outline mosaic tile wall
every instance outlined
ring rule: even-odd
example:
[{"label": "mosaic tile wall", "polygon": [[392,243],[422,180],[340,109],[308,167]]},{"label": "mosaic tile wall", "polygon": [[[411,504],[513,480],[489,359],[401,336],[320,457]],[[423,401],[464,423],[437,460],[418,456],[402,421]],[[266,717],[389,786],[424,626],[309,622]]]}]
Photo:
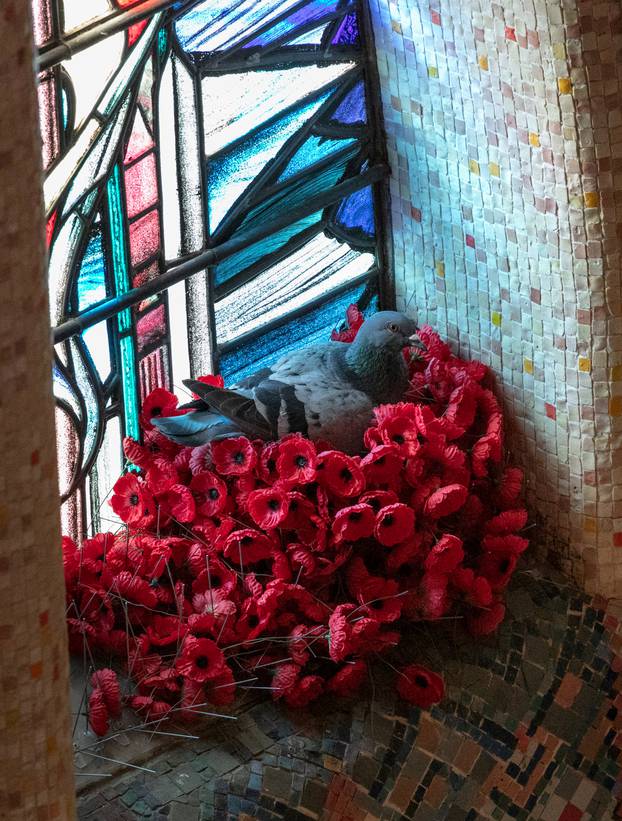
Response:
[{"label": "mosaic tile wall", "polygon": [[512,423],[511,440],[515,453],[527,469],[535,539],[588,589],[619,596],[622,592],[622,463],[616,456],[622,430],[622,313],[620,254],[622,201],[619,193],[622,167],[621,10],[620,0],[508,0],[502,4],[479,0],[370,0],[391,166],[391,212],[398,306],[410,303],[422,322],[430,322],[464,353],[489,363],[498,375]]}]

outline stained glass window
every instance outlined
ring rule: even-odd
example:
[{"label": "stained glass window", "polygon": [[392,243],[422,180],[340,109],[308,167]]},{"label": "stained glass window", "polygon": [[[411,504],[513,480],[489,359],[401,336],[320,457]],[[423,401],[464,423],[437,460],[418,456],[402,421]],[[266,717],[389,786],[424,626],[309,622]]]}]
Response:
[{"label": "stained glass window", "polygon": [[292,348],[327,338],[351,301],[370,311],[377,306],[379,284],[384,276],[379,205],[387,170],[378,122],[371,43],[363,0],[88,0],[32,0],[35,35],[38,48],[40,118],[48,227],[50,308],[55,337],[54,378],[64,530],[77,535],[115,522],[105,499],[123,468],[122,437],[137,436],[140,401],[158,385],[183,393],[182,378],[220,371],[230,384]]}]

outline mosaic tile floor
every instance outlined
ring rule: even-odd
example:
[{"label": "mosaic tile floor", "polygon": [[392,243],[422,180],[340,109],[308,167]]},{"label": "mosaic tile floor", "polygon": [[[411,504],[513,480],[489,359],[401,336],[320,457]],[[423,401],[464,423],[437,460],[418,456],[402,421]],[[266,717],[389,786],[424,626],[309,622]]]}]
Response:
[{"label": "mosaic tile floor", "polygon": [[218,720],[200,731],[200,738],[161,748],[143,765],[156,773],[128,770],[81,790],[78,819],[97,821],[142,818],[175,821],[223,820],[294,821],[359,821],[411,819],[418,821],[476,821],[480,819],[541,819],[545,821],[571,821],[622,818],[622,810],[616,810],[620,779],[622,622],[603,609],[605,602],[580,595],[551,572],[544,581],[532,571],[519,573],[508,597],[509,615],[499,634],[482,645],[466,641],[455,621],[413,637],[413,654],[438,669],[443,658],[449,698],[428,713],[399,701],[390,687],[391,672],[379,661],[366,695],[353,703],[319,702],[312,715],[289,712],[268,702],[252,703],[239,711],[237,721]]}]

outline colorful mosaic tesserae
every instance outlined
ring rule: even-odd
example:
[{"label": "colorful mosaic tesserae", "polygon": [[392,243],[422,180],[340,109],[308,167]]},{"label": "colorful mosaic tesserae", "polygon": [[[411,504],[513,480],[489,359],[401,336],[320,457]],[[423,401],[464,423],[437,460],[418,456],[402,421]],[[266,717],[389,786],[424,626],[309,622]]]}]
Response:
[{"label": "colorful mosaic tesserae", "polygon": [[622,470],[617,455],[622,427],[622,362],[619,203],[622,80],[620,4],[617,0],[553,2],[466,0],[370,0],[391,169],[390,200],[398,308],[408,303],[462,351],[487,362],[500,377],[511,425],[508,438],[526,470],[528,499],[540,518],[539,540],[562,567],[590,589],[617,596],[622,595]]}]

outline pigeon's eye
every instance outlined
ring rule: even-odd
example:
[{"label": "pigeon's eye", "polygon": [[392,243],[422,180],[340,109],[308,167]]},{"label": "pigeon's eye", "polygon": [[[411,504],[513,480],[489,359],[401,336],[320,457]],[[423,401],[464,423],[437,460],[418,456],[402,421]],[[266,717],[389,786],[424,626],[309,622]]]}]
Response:
[{"label": "pigeon's eye", "polygon": [[395,333],[399,331],[399,327],[397,323],[393,322],[389,322],[387,325],[387,329],[392,332]]}]

